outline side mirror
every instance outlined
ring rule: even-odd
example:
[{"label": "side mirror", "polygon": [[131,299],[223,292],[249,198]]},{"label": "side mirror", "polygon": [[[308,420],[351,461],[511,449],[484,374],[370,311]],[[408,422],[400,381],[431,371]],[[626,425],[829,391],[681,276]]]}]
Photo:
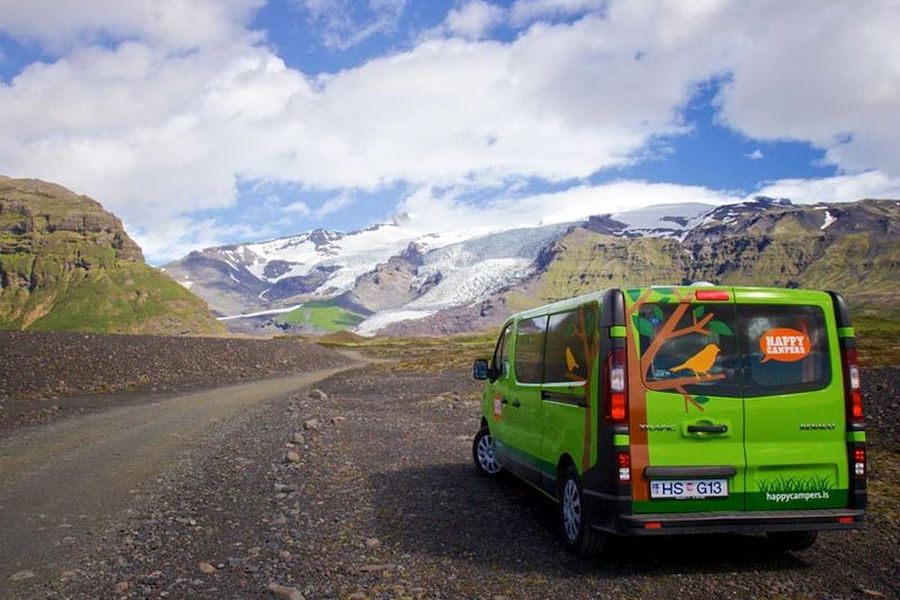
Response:
[{"label": "side mirror", "polygon": [[489,367],[487,359],[478,359],[474,361],[473,368],[473,375],[474,379],[479,380],[484,380],[488,379],[489,375]]}]

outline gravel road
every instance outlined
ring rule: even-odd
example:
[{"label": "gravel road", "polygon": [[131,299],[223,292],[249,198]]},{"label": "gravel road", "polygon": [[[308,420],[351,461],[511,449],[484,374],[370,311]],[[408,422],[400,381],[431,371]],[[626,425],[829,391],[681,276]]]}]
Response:
[{"label": "gravel road", "polygon": [[[514,480],[489,481],[477,475],[470,463],[470,443],[478,420],[477,387],[461,370],[423,373],[380,364],[338,375],[318,384],[321,391],[274,394],[233,416],[196,441],[163,476],[138,485],[126,511],[115,514],[110,526],[69,545],[47,577],[5,583],[17,598],[346,598],[481,598],[492,600],[523,598],[869,598],[900,596],[900,508],[897,504],[898,449],[882,446],[871,454],[872,486],[879,491],[863,531],[824,533],[811,551],[778,557],[761,536],[711,536],[619,542],[609,558],[585,560],[568,555],[556,536],[553,506]],[[48,527],[63,545],[71,530],[59,530],[59,515],[47,513]],[[875,379],[895,390],[900,370],[883,370]],[[877,412],[878,427],[897,427],[897,415]]]},{"label": "gravel road", "polygon": [[0,442],[0,598],[17,597],[26,591],[19,582],[27,586],[54,577],[75,548],[87,543],[121,511],[128,510],[142,498],[142,488],[162,477],[172,475],[171,463],[205,441],[218,424],[228,421],[241,411],[273,397],[278,397],[333,375],[338,368],[178,395],[160,402],[124,406],[84,417],[65,420],[41,428],[28,428]]}]

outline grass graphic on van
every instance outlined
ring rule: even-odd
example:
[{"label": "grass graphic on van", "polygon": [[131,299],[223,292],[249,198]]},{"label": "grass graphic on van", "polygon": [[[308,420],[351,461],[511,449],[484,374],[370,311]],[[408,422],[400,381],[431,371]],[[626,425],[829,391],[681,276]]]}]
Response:
[{"label": "grass graphic on van", "polygon": [[[711,372],[721,348],[714,342],[721,337],[733,337],[733,333],[728,324],[715,318],[715,313],[702,304],[693,307],[690,303],[696,299],[693,291],[684,293],[672,288],[653,288],[642,290],[627,290],[632,303],[628,310],[632,327],[640,337],[650,340],[640,359],[641,371],[647,388],[656,391],[676,391],[684,398],[685,412],[689,412],[691,405],[700,411],[704,411],[704,406],[709,400],[708,396],[696,396],[688,391],[686,387],[696,383],[716,381],[724,378],[724,374]],[[708,338],[708,343],[699,351],[692,355],[684,356],[682,361],[669,369],[676,377],[659,379],[647,377],[648,371],[652,371],[654,362],[660,352],[668,342],[687,335],[698,335]],[[662,309],[664,305],[678,305],[671,311]],[[681,322],[688,314],[689,310],[690,322],[686,324]]]},{"label": "grass graphic on van", "polygon": [[790,476],[792,477],[779,476],[772,478],[755,481],[760,491],[767,494],[795,494],[818,493],[835,489],[835,485],[829,476],[813,475],[805,477]]}]

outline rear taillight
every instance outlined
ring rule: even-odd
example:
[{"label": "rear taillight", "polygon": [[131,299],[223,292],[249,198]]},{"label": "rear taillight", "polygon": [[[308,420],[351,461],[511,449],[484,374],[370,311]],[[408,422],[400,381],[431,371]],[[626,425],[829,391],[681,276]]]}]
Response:
[{"label": "rear taillight", "polygon": [[630,472],[631,468],[630,461],[630,456],[629,452],[623,452],[617,452],[618,479],[620,483],[626,483],[631,481]]},{"label": "rear taillight", "polygon": [[865,457],[866,453],[864,448],[855,448],[853,451],[853,472],[855,477],[860,478],[864,478],[866,473],[866,461]]},{"label": "rear taillight", "polygon": [[846,348],[842,351],[843,357],[845,388],[845,398],[848,420],[852,423],[862,422],[864,418],[857,353],[856,348]]},{"label": "rear taillight", "polygon": [[607,405],[607,419],[613,423],[626,423],[628,411],[627,388],[626,355],[624,349],[613,349],[608,353],[605,365],[605,373]]}]

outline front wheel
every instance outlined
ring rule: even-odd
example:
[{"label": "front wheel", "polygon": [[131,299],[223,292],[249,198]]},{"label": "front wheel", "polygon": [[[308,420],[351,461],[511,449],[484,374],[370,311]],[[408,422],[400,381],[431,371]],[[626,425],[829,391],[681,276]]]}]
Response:
[{"label": "front wheel", "polygon": [[767,532],[768,541],[780,552],[794,552],[806,550],[814,544],[817,538],[818,531],[788,531],[786,532]]},{"label": "front wheel", "polygon": [[499,475],[502,470],[502,468],[496,457],[493,439],[487,427],[482,427],[476,435],[473,442],[473,459],[477,469],[484,475],[490,477],[495,477]]},{"label": "front wheel", "polygon": [[572,465],[565,470],[559,490],[560,527],[566,547],[577,555],[588,556],[600,553],[605,546],[606,538],[604,534],[593,529],[586,521],[583,490],[577,472]]}]

